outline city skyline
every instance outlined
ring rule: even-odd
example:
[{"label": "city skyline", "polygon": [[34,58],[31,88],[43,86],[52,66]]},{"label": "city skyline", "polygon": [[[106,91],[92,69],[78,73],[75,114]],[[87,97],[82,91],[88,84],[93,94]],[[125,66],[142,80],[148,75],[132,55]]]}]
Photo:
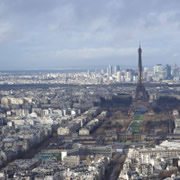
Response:
[{"label": "city skyline", "polygon": [[145,2],[142,0],[129,1],[121,0],[112,0],[114,1],[101,0],[97,2],[88,0],[86,1],[79,0],[75,1],[57,1],[41,0],[37,1],[33,0],[29,1],[16,0],[12,2],[8,0],[2,0],[0,3],[0,55],[0,61],[1,65],[0,70],[17,70],[48,69],[58,69],[70,67],[83,67],[102,66],[110,64],[116,64],[127,67],[129,64],[136,67],[137,61],[136,55],[139,42],[140,40],[143,48],[142,57],[143,55],[143,66],[152,66],[157,63],[164,64],[177,64],[179,67],[179,43],[176,39],[180,33],[180,23],[179,19],[180,9],[180,2],[177,0],[171,1],[165,0],[154,0],[150,2]]}]

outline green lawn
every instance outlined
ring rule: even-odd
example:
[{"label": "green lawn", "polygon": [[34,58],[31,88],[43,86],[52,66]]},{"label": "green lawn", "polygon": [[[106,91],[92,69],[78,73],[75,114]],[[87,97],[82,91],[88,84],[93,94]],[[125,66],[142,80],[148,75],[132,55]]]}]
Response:
[{"label": "green lawn", "polygon": [[136,115],[134,118],[134,120],[144,120],[144,115]]},{"label": "green lawn", "polygon": [[140,132],[140,127],[141,129],[142,122],[133,122],[130,127],[131,127],[133,132]]}]

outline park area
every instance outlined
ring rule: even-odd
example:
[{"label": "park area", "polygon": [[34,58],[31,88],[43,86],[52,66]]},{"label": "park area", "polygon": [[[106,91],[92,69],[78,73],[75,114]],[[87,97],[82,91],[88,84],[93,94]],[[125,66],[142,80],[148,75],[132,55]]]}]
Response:
[{"label": "park area", "polygon": [[142,121],[135,121],[133,122],[132,122],[130,126],[132,130],[132,132],[140,132],[140,130],[142,125]]},{"label": "park area", "polygon": [[130,126],[132,130],[132,132],[140,132],[141,131],[141,127],[144,120],[144,115],[136,115],[135,114],[134,119]]},{"label": "park area", "polygon": [[143,121],[144,119],[144,115],[135,115],[134,120],[136,120]]}]

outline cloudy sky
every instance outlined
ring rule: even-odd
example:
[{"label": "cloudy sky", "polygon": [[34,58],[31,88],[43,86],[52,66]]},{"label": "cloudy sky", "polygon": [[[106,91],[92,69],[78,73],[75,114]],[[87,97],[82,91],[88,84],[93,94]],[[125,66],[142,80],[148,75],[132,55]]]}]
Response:
[{"label": "cloudy sky", "polygon": [[143,50],[143,66],[150,66],[159,63],[166,64],[168,63],[173,65],[176,63],[180,66],[180,0],[0,0],[0,69],[4,70],[43,69],[56,69],[81,66],[84,67],[98,66],[112,64],[118,64],[122,66],[137,66],[137,48],[140,40]]}]

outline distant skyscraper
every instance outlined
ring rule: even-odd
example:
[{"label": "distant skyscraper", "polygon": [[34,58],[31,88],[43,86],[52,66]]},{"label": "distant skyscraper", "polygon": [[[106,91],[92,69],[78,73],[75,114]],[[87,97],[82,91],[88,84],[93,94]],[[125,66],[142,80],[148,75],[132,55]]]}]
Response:
[{"label": "distant skyscraper", "polygon": [[144,67],[143,70],[144,70],[143,73],[143,78],[146,82],[147,81],[147,77],[149,69],[148,67]]},{"label": "distant skyscraper", "polygon": [[153,72],[155,76],[158,75],[160,74],[158,73],[162,73],[163,69],[163,68],[162,64],[157,64],[157,65],[153,67]]},{"label": "distant skyscraper", "polygon": [[165,75],[166,79],[170,80],[171,78],[171,66],[167,64],[166,65],[164,71],[165,69]]},{"label": "distant skyscraper", "polygon": [[172,72],[173,78],[174,79],[178,80],[179,78],[180,72],[179,68],[175,63],[175,65]]},{"label": "distant skyscraper", "polygon": [[117,73],[117,81],[120,82],[121,82],[121,72],[119,70]]},{"label": "distant skyscraper", "polygon": [[126,73],[126,80],[127,82],[131,82],[132,80],[132,71],[131,70],[127,70]]},{"label": "distant skyscraper", "polygon": [[87,72],[88,76],[92,75],[91,74],[89,69]]},{"label": "distant skyscraper", "polygon": [[107,72],[108,76],[111,76],[112,74],[112,66],[110,64],[107,68]]},{"label": "distant skyscraper", "polygon": [[107,75],[110,76],[111,75],[110,72],[109,67],[107,67]]},{"label": "distant skyscraper", "polygon": [[166,75],[164,74],[166,74],[162,65],[163,64],[157,64],[157,65],[153,67],[154,80],[158,81],[166,79]]},{"label": "distant skyscraper", "polygon": [[119,65],[115,65],[114,68],[113,73],[116,75],[119,70],[120,72],[120,66]]},{"label": "distant skyscraper", "polygon": [[175,64],[173,71],[173,75],[175,76],[179,76],[179,67]]}]

